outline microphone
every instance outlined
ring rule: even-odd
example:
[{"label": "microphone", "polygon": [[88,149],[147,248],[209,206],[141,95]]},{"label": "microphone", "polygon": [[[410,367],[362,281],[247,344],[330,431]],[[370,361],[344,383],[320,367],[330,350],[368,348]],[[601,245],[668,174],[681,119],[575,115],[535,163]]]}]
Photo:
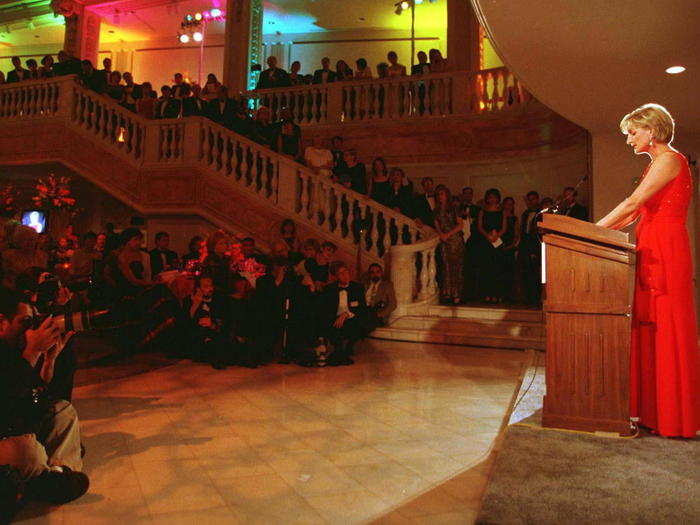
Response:
[{"label": "microphone", "polygon": [[[558,213],[563,200],[563,195],[560,195],[553,205],[540,211],[538,215],[550,212],[554,213]],[[581,184],[589,179],[589,175],[585,173],[578,181],[574,187],[574,191],[577,191]]]}]

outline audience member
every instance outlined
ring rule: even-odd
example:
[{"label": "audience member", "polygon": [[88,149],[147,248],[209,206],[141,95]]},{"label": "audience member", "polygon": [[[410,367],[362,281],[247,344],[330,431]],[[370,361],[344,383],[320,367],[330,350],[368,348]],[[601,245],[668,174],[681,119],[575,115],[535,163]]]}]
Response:
[{"label": "audience member", "polygon": [[438,73],[447,72],[448,68],[447,60],[443,58],[441,52],[437,49],[430,49],[429,53],[430,63],[429,65],[431,73]]},{"label": "audience member", "polygon": [[398,63],[398,57],[396,51],[389,51],[387,57],[389,64],[387,71],[387,76],[391,77],[398,76],[406,76],[406,67],[403,65]]},{"label": "audience member", "polygon": [[417,196],[415,200],[413,212],[417,223],[419,226],[426,225],[432,227],[434,226],[434,210],[436,205],[435,201],[434,182],[431,177],[424,177],[421,181],[421,186],[423,190],[423,193]]},{"label": "audience member", "polygon": [[292,219],[286,219],[282,221],[280,228],[280,238],[286,245],[288,249],[288,255],[291,264],[296,265],[303,259],[302,250],[302,244],[297,235],[296,225]]},{"label": "audience member", "polygon": [[203,244],[205,240],[202,236],[196,235],[191,238],[188,244],[188,252],[182,256],[183,265],[185,268],[190,261],[200,261],[201,257],[201,253]]},{"label": "audience member", "polygon": [[268,69],[262,71],[258,80],[256,87],[256,89],[266,89],[291,86],[291,82],[288,73],[284,70],[277,67],[277,58],[274,56],[268,56],[267,61]]},{"label": "audience member", "polygon": [[90,282],[95,274],[95,263],[102,258],[101,253],[96,249],[97,235],[93,232],[88,232],[83,235],[81,246],[74,251],[70,261],[70,267],[69,271],[71,288],[76,289],[76,288],[85,289],[89,286]]},{"label": "audience member", "polygon": [[192,116],[204,116],[208,117],[209,106],[208,101],[203,99],[201,96],[201,87],[197,84],[192,84],[191,89],[191,95],[183,100],[183,117]]},{"label": "audience member", "polygon": [[425,75],[430,73],[430,66],[428,63],[428,58],[427,54],[423,51],[419,51],[417,54],[418,64],[413,65],[411,69],[411,75]]},{"label": "audience member", "polygon": [[155,102],[155,118],[165,119],[176,118],[180,113],[180,101],[171,97],[171,90],[170,86],[164,85],[161,88],[161,95]]},{"label": "audience member", "polygon": [[304,156],[305,164],[319,175],[331,177],[333,166],[333,156],[330,150],[319,146],[310,145],[305,148]]},{"label": "audience member", "polygon": [[136,100],[136,110],[138,114],[145,118],[149,118],[150,119],[155,118],[155,112],[157,100],[157,93],[153,90],[150,82],[144,82],[141,86],[141,97]]},{"label": "audience member", "polygon": [[301,67],[301,63],[298,61],[293,61],[290,67],[289,80],[291,86],[305,84],[304,75],[300,74]]},{"label": "audience member", "polygon": [[171,87],[171,96],[174,98],[184,98],[186,95],[182,92],[186,88],[189,92],[189,83],[187,83],[181,73],[175,73],[173,79],[173,84]]},{"label": "audience member", "polygon": [[385,205],[409,217],[413,215],[413,196],[409,186],[403,184],[404,172],[399,168],[392,168],[390,174],[390,192]]},{"label": "audience member", "polygon": [[353,71],[344,60],[338,60],[336,64],[336,80],[341,81],[352,80],[354,76]]},{"label": "audience member", "polygon": [[269,148],[274,149],[277,141],[277,132],[276,127],[271,120],[271,112],[269,108],[265,106],[260,106],[256,112],[252,127],[253,139],[260,144]]},{"label": "audience member", "polygon": [[223,369],[232,362],[228,340],[228,329],[226,322],[228,311],[226,298],[218,291],[211,276],[205,274],[197,279],[194,293],[184,301],[183,306],[191,321],[190,328],[187,332],[190,338],[190,353],[189,357],[198,362],[208,362],[216,369]]},{"label": "audience member", "polygon": [[111,58],[107,57],[102,60],[103,69],[99,70],[98,73],[102,80],[102,84],[106,86],[109,82],[110,77],[112,70],[112,62]]},{"label": "audience member", "polygon": [[26,60],[25,64],[27,67],[25,78],[25,80],[36,80],[41,78],[39,73],[37,61],[31,57],[30,59]]},{"label": "audience member", "polygon": [[178,265],[178,258],[177,253],[169,249],[170,239],[170,235],[166,232],[161,231],[155,234],[155,248],[150,251],[150,262],[152,275],[155,277],[162,272],[176,269]]},{"label": "audience member", "polygon": [[81,64],[80,60],[68,54],[65,50],[60,50],[57,55],[58,61],[53,67],[54,76],[59,76],[75,74],[80,74],[81,68]]},{"label": "audience member", "polygon": [[206,101],[214,100],[218,95],[219,89],[222,85],[217,78],[213,73],[209,73],[205,84],[201,92],[201,98]]},{"label": "audience member", "polygon": [[537,225],[541,207],[539,194],[535,191],[529,191],[525,198],[527,209],[521,214],[520,227],[521,234],[518,255],[518,265],[521,276],[525,304],[536,305],[540,303],[540,282],[541,248],[540,241],[537,231]]},{"label": "audience member", "polygon": [[328,366],[342,366],[354,364],[352,358],[355,343],[368,334],[367,308],[364,290],[363,286],[351,280],[350,270],[346,264],[340,261],[334,261],[330,271],[335,280],[325,288],[320,298],[319,317],[319,326],[320,334],[328,339],[332,346],[327,362]]},{"label": "audience member", "polygon": [[435,191],[434,224],[441,241],[437,248],[441,265],[440,278],[440,293],[443,301],[456,304],[460,302],[463,289],[463,267],[464,257],[463,222],[458,213],[458,209],[453,205],[449,189],[443,185],[439,185]]},{"label": "audience member", "polygon": [[517,269],[516,264],[516,254],[520,241],[520,227],[518,218],[515,212],[515,200],[511,197],[506,197],[502,203],[505,225],[505,231],[502,237],[503,244],[499,248],[503,254],[503,283],[504,299],[510,302],[515,302],[517,295],[515,290]]},{"label": "audience member", "polygon": [[339,183],[363,195],[367,194],[368,183],[366,169],[364,163],[358,162],[356,150],[347,150],[343,152],[343,165],[337,173],[336,178]]},{"label": "audience member", "polygon": [[337,72],[330,70],[330,60],[327,56],[321,59],[321,69],[315,70],[313,78],[313,84],[324,84],[334,82],[337,80]]},{"label": "audience member", "polygon": [[13,83],[20,82],[25,80],[29,80],[29,72],[25,69],[22,66],[20,57],[16,56],[12,56],[11,61],[14,69],[7,73],[6,82],[9,83]]},{"label": "audience member", "polygon": [[151,276],[149,271],[150,260],[141,249],[144,237],[141,231],[136,228],[127,228],[122,233],[122,247],[117,254],[117,260],[119,273],[117,276],[117,282],[121,287],[124,295],[135,296],[153,284],[150,278]]},{"label": "audience member", "polygon": [[558,213],[564,215],[583,221],[589,221],[588,210],[583,205],[579,204],[576,200],[578,193],[574,187],[566,187],[563,191],[561,206]]},{"label": "audience member", "polygon": [[236,103],[228,97],[228,89],[224,86],[220,86],[217,91],[216,98],[212,99],[208,104],[208,117],[212,120],[226,127],[230,126],[235,117]]},{"label": "audience member", "polygon": [[391,192],[388,171],[385,160],[381,157],[376,157],[372,163],[372,172],[369,181],[370,186],[369,191],[370,197],[380,203],[380,204],[387,205]]},{"label": "audience member", "polygon": [[220,230],[210,233],[206,241],[206,248],[207,254],[203,261],[202,266],[203,274],[211,277],[215,288],[221,293],[227,294],[231,291],[228,288],[232,280],[231,277],[232,272],[230,262],[227,256],[229,251],[231,242],[228,236],[223,231]]},{"label": "audience member", "polygon": [[301,129],[294,121],[290,110],[285,107],[280,110],[280,120],[277,124],[278,128],[277,133],[277,140],[274,149],[282,154],[287,155],[298,161],[302,161],[301,154]]},{"label": "audience member", "polygon": [[356,59],[356,71],[354,76],[355,80],[372,79],[373,76],[371,67],[367,63],[366,59],[362,58]]},{"label": "audience member", "polygon": [[501,197],[499,190],[493,188],[486,191],[484,202],[484,208],[480,210],[477,222],[477,229],[480,235],[476,249],[479,295],[486,303],[499,303],[503,297],[503,252],[499,249],[503,244],[503,236],[507,227],[505,217],[500,205]]},{"label": "audience member", "polygon": [[330,150],[333,157],[333,167],[332,169],[335,176],[339,175],[339,172],[344,169],[344,155],[343,138],[340,136],[334,136],[331,140],[331,146]]},{"label": "audience member", "polygon": [[134,83],[133,77],[130,72],[124,72],[123,77],[124,83],[125,83],[123,88],[124,94],[122,105],[126,108],[133,112],[136,112],[137,101],[142,97],[142,87]]},{"label": "audience member", "polygon": [[54,76],[53,68],[54,60],[52,55],[45,55],[41,60],[41,66],[39,69],[39,74],[40,78],[50,78]]},{"label": "audience member", "polygon": [[120,72],[116,71],[112,71],[109,75],[105,93],[118,103],[123,103],[125,96],[124,86],[121,84],[122,76]]},{"label": "audience member", "polygon": [[368,269],[368,274],[364,282],[365,294],[366,303],[369,311],[369,330],[373,329],[379,326],[385,326],[397,306],[396,296],[393,283],[385,278],[382,266],[377,263],[372,263]]}]

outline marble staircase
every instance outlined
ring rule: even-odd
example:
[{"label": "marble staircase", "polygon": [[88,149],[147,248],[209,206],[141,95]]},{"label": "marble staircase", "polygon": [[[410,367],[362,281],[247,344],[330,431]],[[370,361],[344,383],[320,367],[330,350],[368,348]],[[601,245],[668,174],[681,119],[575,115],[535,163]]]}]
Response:
[{"label": "marble staircase", "polygon": [[435,305],[428,307],[425,313],[399,316],[391,321],[386,327],[379,328],[371,334],[373,338],[405,341],[516,349],[545,349],[545,330],[542,310],[521,308],[477,306],[443,306]]}]

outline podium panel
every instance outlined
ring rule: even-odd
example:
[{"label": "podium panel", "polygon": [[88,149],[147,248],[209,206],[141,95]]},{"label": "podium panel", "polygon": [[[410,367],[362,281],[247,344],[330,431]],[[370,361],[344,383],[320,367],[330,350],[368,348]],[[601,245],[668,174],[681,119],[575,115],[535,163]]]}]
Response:
[{"label": "podium panel", "polygon": [[544,307],[546,326],[546,393],[543,410],[543,426],[589,431],[605,431],[629,434],[631,428],[629,416],[629,386],[632,270],[634,245],[628,243],[626,234],[615,232],[567,217],[545,215],[543,223],[546,265],[546,296]]}]

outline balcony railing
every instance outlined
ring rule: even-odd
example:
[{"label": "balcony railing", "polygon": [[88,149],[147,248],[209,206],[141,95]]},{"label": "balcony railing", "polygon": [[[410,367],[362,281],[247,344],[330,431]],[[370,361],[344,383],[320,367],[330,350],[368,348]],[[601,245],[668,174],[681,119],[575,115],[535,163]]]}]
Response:
[{"label": "balcony railing", "polygon": [[[0,121],[5,125],[23,125],[34,126],[59,122],[83,136],[86,144],[109,151],[139,171],[170,167],[208,174],[231,185],[232,190],[255,196],[256,201],[316,231],[351,252],[359,248],[370,261],[383,261],[389,265],[402,306],[436,299],[434,252],[439,239],[432,228],[418,228],[413,220],[365,196],[340,185],[285,156],[277,153],[202,117],[160,120],[148,120],[122,107],[109,98],[85,89],[70,76],[0,86]],[[206,211],[215,210],[211,202],[202,199],[196,204]],[[235,198],[233,194],[215,197],[228,199]]]},{"label": "balcony railing", "polygon": [[454,72],[414,76],[349,81],[250,91],[245,94],[256,108],[265,105],[273,111],[273,118],[277,118],[280,110],[285,107],[291,111],[294,121],[302,125],[317,125],[350,122],[386,121],[401,119],[417,119],[464,115],[475,115],[506,110],[524,105],[532,98],[515,77],[504,67],[470,72]]}]

